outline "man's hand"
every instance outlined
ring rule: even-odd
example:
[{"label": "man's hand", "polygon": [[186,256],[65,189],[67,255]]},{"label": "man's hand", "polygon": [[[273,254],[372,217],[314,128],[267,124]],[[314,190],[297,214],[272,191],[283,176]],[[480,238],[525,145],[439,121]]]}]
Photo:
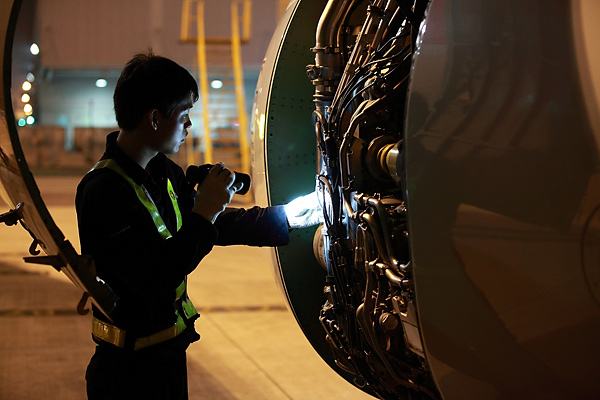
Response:
[{"label": "man's hand", "polygon": [[212,166],[203,182],[198,186],[194,204],[192,211],[200,215],[209,221],[213,223],[219,215],[231,201],[234,194],[240,188],[233,185],[235,174],[231,171],[224,167],[222,163]]},{"label": "man's hand", "polygon": [[287,217],[288,223],[291,228],[302,228],[316,225],[323,222],[323,213],[316,191],[309,194],[299,197],[284,205],[284,209]]}]

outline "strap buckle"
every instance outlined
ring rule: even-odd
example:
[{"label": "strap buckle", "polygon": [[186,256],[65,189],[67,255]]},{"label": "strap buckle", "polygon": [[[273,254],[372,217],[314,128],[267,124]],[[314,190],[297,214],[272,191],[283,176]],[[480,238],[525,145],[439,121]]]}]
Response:
[{"label": "strap buckle", "polygon": [[[147,336],[138,338],[133,341],[133,350],[138,350],[175,338],[185,330],[187,326],[183,317],[177,311],[177,320],[172,326]],[[92,320],[92,335],[96,338],[120,348],[126,348],[126,331],[122,329],[93,317]]]}]

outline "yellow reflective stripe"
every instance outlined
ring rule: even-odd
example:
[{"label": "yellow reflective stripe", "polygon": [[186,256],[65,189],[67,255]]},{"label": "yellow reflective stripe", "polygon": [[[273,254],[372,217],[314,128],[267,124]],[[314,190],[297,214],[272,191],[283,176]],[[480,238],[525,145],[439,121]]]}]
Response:
[{"label": "yellow reflective stripe", "polygon": [[[134,190],[138,198],[142,204],[148,211],[159,233],[163,239],[168,239],[172,237],[157,208],[150,195],[144,187],[134,182],[121,168],[113,159],[106,159],[98,162],[90,171],[102,168],[108,168],[116,172],[126,180]],[[181,216],[178,207],[175,214],[179,214],[179,219]]]},{"label": "yellow reflective stripe", "polygon": [[184,300],[182,302],[182,307],[185,315],[187,319],[189,319],[196,315],[198,315],[198,313],[195,307],[189,298],[189,297],[186,296]]},{"label": "yellow reflective stripe", "polygon": [[187,327],[185,321],[179,313],[177,313],[177,320],[175,325],[176,327],[177,334],[178,334],[184,331]]},{"label": "yellow reflective stripe", "polygon": [[171,181],[167,177],[167,190],[172,203],[173,207],[176,217],[176,221],[177,231],[179,231],[182,225],[182,216],[179,207],[177,199],[177,196],[173,188]]},{"label": "yellow reflective stripe", "polygon": [[[106,159],[98,162],[90,171],[102,168],[108,168],[114,171],[125,179],[135,191],[137,197],[150,214],[159,234],[165,239],[171,238],[172,236],[166,225],[149,193],[143,185],[139,185],[125,173],[117,163],[111,159]],[[173,326],[146,337],[140,338],[135,341],[134,348],[136,350],[156,344],[174,337],[178,335],[186,329],[186,324],[184,319],[176,309],[177,320]],[[94,318],[93,321],[92,333],[98,338],[120,347],[124,346],[125,331],[117,327],[102,322]],[[199,314],[186,293],[186,278],[176,289],[176,301],[181,300],[185,319],[189,319]],[[171,181],[167,178],[167,190],[172,203],[176,218],[176,223],[177,231],[179,231],[182,225],[182,216],[179,207],[176,194]]]},{"label": "yellow reflective stripe", "polygon": [[100,320],[93,316],[92,321],[92,332],[93,336],[104,341],[112,344],[118,347],[124,347],[125,343],[125,331],[113,325]]},{"label": "yellow reflective stripe", "polygon": [[185,292],[186,288],[186,280],[184,280],[176,289],[176,298],[174,299],[178,300],[182,297]]},{"label": "yellow reflective stripe", "polygon": [[172,237],[172,236],[166,225],[163,220],[155,204],[151,198],[150,195],[144,187],[136,184],[131,179],[131,183],[136,186],[133,186],[139,199],[150,214],[159,234],[160,234],[163,239],[168,239]]},{"label": "yellow reflective stripe", "polygon": [[186,292],[187,284],[187,276],[182,283],[177,287],[176,292],[176,301],[181,300],[181,304],[186,318],[189,319],[198,314],[197,310],[191,301]]},{"label": "yellow reflective stripe", "polygon": [[173,338],[179,335],[186,329],[186,325],[184,320],[181,315],[177,314],[177,319],[175,324],[168,328],[160,331],[154,334],[141,338],[137,339],[134,344],[134,350],[138,350],[147,347],[160,343]]},{"label": "yellow reflective stripe", "polygon": [[[135,340],[134,345],[134,350],[138,350],[147,347],[172,339],[182,333],[187,327],[184,319],[177,311],[177,318],[175,323],[171,326],[148,336],[142,337]],[[92,320],[92,335],[96,338],[114,345],[121,348],[125,347],[125,341],[126,331],[110,324],[93,317]]]}]

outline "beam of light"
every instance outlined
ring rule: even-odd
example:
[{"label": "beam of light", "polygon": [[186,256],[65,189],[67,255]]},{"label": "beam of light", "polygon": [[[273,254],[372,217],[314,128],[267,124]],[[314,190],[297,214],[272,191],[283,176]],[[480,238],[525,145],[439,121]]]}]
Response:
[{"label": "beam of light", "polygon": [[322,212],[316,191],[299,197],[298,197],[283,206],[290,226],[292,228],[302,228],[320,224],[323,220],[323,212]]}]

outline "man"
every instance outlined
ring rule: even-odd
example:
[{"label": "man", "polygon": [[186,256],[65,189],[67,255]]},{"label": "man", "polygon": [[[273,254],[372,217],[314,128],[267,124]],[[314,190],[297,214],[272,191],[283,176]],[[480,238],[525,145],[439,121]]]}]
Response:
[{"label": "man", "polygon": [[[186,292],[186,277],[215,244],[223,245],[236,244],[277,246],[287,244],[289,224],[283,206],[245,209],[226,209],[236,190],[233,173],[220,164],[214,165],[196,191],[186,180],[183,171],[164,155],[178,152],[190,126],[189,110],[198,98],[197,84],[189,72],[171,60],[150,54],[135,56],[122,71],[114,93],[114,108],[120,130],[107,135],[106,150],[98,163],[81,181],[77,190],[76,205],[82,252],[95,260],[98,277],[110,285],[121,300],[114,315],[106,316],[94,308],[92,334],[97,346],[86,373],[88,399],[187,399],[186,347],[200,338],[193,327],[198,315]],[[310,208],[302,207],[295,214],[304,216]],[[292,218],[291,227],[300,225]]]}]

